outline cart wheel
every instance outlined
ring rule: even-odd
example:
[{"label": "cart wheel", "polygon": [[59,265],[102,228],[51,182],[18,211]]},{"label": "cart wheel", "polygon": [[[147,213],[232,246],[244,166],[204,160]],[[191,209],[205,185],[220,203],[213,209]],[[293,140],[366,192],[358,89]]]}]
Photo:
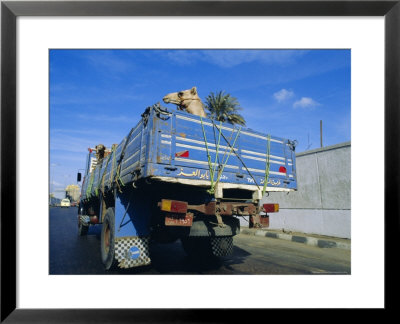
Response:
[{"label": "cart wheel", "polygon": [[109,270],[116,267],[117,262],[115,258],[115,219],[114,208],[108,208],[106,212],[102,226],[101,235],[101,253],[102,261],[104,265],[106,270]]}]

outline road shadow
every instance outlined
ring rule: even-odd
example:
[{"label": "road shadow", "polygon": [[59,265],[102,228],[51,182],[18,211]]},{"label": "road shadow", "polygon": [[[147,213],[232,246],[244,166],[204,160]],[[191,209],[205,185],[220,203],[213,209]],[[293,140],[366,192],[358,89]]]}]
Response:
[{"label": "road shadow", "polygon": [[167,244],[160,244],[154,243],[150,244],[151,261],[150,265],[136,268],[124,269],[118,269],[106,271],[105,273],[111,275],[194,275],[224,275],[247,274],[249,273],[239,271],[233,267],[236,265],[245,263],[245,259],[251,254],[246,251],[238,247],[234,246],[232,255],[225,257],[213,257],[203,258],[194,256],[192,257],[186,255],[180,242],[176,242]]},{"label": "road shadow", "polygon": [[90,226],[88,233],[84,236],[79,236],[76,219],[76,210],[68,209],[52,208],[49,220],[49,261],[48,270],[50,275],[150,275],[154,274],[157,275],[212,274],[237,274],[233,266],[244,262],[249,253],[235,246],[233,249],[233,255],[226,257],[202,259],[198,257],[188,257],[184,251],[181,243],[178,239],[176,242],[167,244],[150,244],[150,250],[152,262],[151,265],[127,269],[105,270],[101,260],[100,242],[101,240],[101,225]]},{"label": "road shadow", "polygon": [[179,241],[169,244],[151,244],[152,268],[161,274],[201,274],[205,275],[210,274],[214,275],[219,274],[225,275],[230,274],[240,274],[231,266],[244,263],[246,257],[250,255],[248,252],[238,247],[234,246],[232,255],[225,257],[211,257],[189,256],[184,252],[182,245]]}]

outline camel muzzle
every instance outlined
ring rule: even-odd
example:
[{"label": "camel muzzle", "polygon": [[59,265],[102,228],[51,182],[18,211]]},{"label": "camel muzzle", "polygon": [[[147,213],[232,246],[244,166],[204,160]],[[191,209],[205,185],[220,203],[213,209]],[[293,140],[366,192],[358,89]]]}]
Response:
[{"label": "camel muzzle", "polygon": [[166,96],[163,99],[164,103],[169,103],[178,104],[182,103],[180,101],[170,97]]}]

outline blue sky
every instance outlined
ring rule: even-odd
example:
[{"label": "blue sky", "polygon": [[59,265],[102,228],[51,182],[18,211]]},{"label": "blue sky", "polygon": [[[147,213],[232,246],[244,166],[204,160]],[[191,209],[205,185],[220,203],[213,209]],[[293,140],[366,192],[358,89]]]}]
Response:
[{"label": "blue sky", "polygon": [[298,141],[297,152],[318,148],[320,144],[320,120],[323,120],[323,143],[325,147],[351,140],[351,50],[50,50],[50,85],[49,89],[50,107],[50,191],[55,193],[57,197],[64,197],[62,191],[68,184],[76,184],[76,173],[85,166],[87,148],[100,143],[109,146],[120,141],[140,119],[146,107],[159,102],[173,111],[175,105],[162,103],[162,97],[168,93],[186,89],[196,86],[202,101],[211,92],[225,91],[237,99],[244,110],[240,112],[246,121],[246,127],[268,134]]}]

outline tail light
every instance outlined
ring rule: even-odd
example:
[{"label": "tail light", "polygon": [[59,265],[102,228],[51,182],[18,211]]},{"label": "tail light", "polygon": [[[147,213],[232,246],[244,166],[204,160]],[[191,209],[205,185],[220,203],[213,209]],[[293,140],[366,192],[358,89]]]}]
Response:
[{"label": "tail light", "polygon": [[279,204],[263,204],[264,212],[267,213],[279,212]]},{"label": "tail light", "polygon": [[162,211],[170,212],[175,213],[187,213],[187,205],[189,205],[185,202],[173,200],[170,200],[162,199],[161,203],[159,203],[159,207],[160,206]]},{"label": "tail light", "polygon": [[93,224],[98,224],[99,222],[99,220],[97,216],[91,216],[90,219],[90,223]]},{"label": "tail light", "polygon": [[279,171],[281,173],[286,173],[287,171],[287,170],[284,166],[280,166]]}]

